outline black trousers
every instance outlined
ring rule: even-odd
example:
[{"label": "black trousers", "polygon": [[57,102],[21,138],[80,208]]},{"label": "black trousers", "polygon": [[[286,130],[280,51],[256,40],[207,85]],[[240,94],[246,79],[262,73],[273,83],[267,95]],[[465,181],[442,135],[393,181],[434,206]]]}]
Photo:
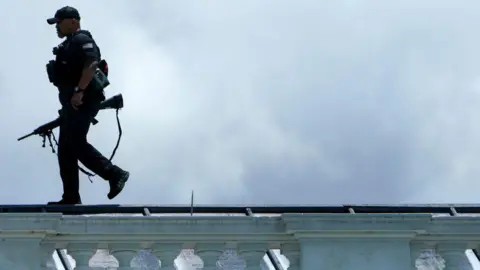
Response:
[{"label": "black trousers", "polygon": [[78,161],[80,161],[83,165],[96,174],[108,181],[109,173],[112,166],[111,162],[87,141],[87,136],[91,123],[92,118],[96,116],[99,110],[98,107],[100,100],[89,100],[89,102],[80,106],[79,110],[75,110],[69,103],[63,105],[61,115],[61,122],[59,134],[58,151],[58,159],[60,171],[60,175],[62,179],[64,192],[63,197],[64,200],[75,200],[80,199],[79,188],[79,178]]}]

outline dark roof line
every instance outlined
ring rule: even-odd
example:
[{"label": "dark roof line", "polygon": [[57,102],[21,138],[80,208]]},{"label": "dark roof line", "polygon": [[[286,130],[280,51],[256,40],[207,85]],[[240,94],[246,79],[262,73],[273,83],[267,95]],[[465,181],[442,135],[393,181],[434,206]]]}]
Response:
[{"label": "dark roof line", "polygon": [[62,213],[66,215],[99,214],[142,214],[146,212],[154,214],[246,214],[250,211],[256,214],[309,213],[384,213],[399,214],[403,213],[416,214],[426,213],[437,214],[480,214],[480,204],[452,204],[384,205],[355,205],[266,205],[262,206],[258,205],[192,205],[165,205],[161,206],[157,205],[54,205],[0,205],[0,213]]}]

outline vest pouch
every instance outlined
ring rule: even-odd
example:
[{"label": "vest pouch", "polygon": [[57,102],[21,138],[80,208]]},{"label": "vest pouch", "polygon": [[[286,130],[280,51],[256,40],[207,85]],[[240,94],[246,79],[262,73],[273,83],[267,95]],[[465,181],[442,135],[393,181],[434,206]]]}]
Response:
[{"label": "vest pouch", "polygon": [[99,69],[98,69],[95,71],[95,75],[93,79],[93,85],[95,89],[100,91],[106,88],[106,87],[110,85],[110,83],[107,76]]}]

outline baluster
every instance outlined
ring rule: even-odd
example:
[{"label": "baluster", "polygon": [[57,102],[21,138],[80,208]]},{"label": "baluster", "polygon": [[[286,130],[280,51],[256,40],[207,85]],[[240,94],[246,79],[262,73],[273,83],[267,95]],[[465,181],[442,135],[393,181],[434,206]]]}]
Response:
[{"label": "baluster", "polygon": [[434,245],[426,243],[411,243],[410,246],[410,264],[411,270],[416,270],[418,269],[417,264],[417,262],[421,254],[426,251],[434,249]]},{"label": "baluster", "polygon": [[75,270],[87,270],[91,269],[89,266],[89,262],[90,260],[96,252],[97,249],[95,244],[69,244],[67,247],[67,253],[75,260],[76,264]]},{"label": "baluster", "polygon": [[151,250],[151,254],[155,256],[160,260],[161,264],[161,270],[174,270],[176,269],[175,264],[175,260],[179,255],[182,249],[182,244],[178,243],[166,243],[164,244],[156,244],[152,246]]},{"label": "baluster", "polygon": [[472,270],[473,268],[468,259],[465,253],[468,246],[464,243],[443,243],[436,246],[436,250],[445,261],[445,266],[444,270],[456,270],[460,269],[465,270]]},{"label": "baluster", "polygon": [[225,244],[211,243],[213,244],[205,243],[206,244],[202,243],[201,244],[197,244],[195,247],[195,254],[199,256],[202,260],[203,262],[203,270],[213,270],[217,269],[217,263],[220,257],[224,252],[225,248]]},{"label": "baluster", "polygon": [[261,261],[265,255],[267,250],[268,250],[268,245],[264,243],[242,243],[237,246],[238,253],[245,261],[246,266],[244,270],[261,270]]},{"label": "baluster", "polygon": [[109,245],[110,254],[116,258],[120,266],[116,269],[118,270],[130,270],[132,269],[131,264],[132,259],[137,255],[140,248],[133,244],[129,244],[125,243],[126,244],[113,244]]},{"label": "baluster", "polygon": [[288,270],[300,270],[300,259],[301,255],[300,248],[299,244],[282,244],[280,250],[281,254],[285,256],[289,261],[289,265]]},{"label": "baluster", "polygon": [[42,270],[46,270],[51,268],[47,265],[50,264],[54,264],[53,257],[53,253],[55,249],[55,245],[53,244],[41,244],[40,249],[40,254],[39,259],[40,257],[40,269]]}]

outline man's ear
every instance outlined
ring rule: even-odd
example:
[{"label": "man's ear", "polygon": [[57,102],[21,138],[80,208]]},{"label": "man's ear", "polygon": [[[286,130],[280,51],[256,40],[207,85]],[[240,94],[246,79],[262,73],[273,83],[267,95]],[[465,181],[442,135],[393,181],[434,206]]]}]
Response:
[{"label": "man's ear", "polygon": [[72,26],[79,27],[80,24],[79,20],[75,19],[71,19]]}]

